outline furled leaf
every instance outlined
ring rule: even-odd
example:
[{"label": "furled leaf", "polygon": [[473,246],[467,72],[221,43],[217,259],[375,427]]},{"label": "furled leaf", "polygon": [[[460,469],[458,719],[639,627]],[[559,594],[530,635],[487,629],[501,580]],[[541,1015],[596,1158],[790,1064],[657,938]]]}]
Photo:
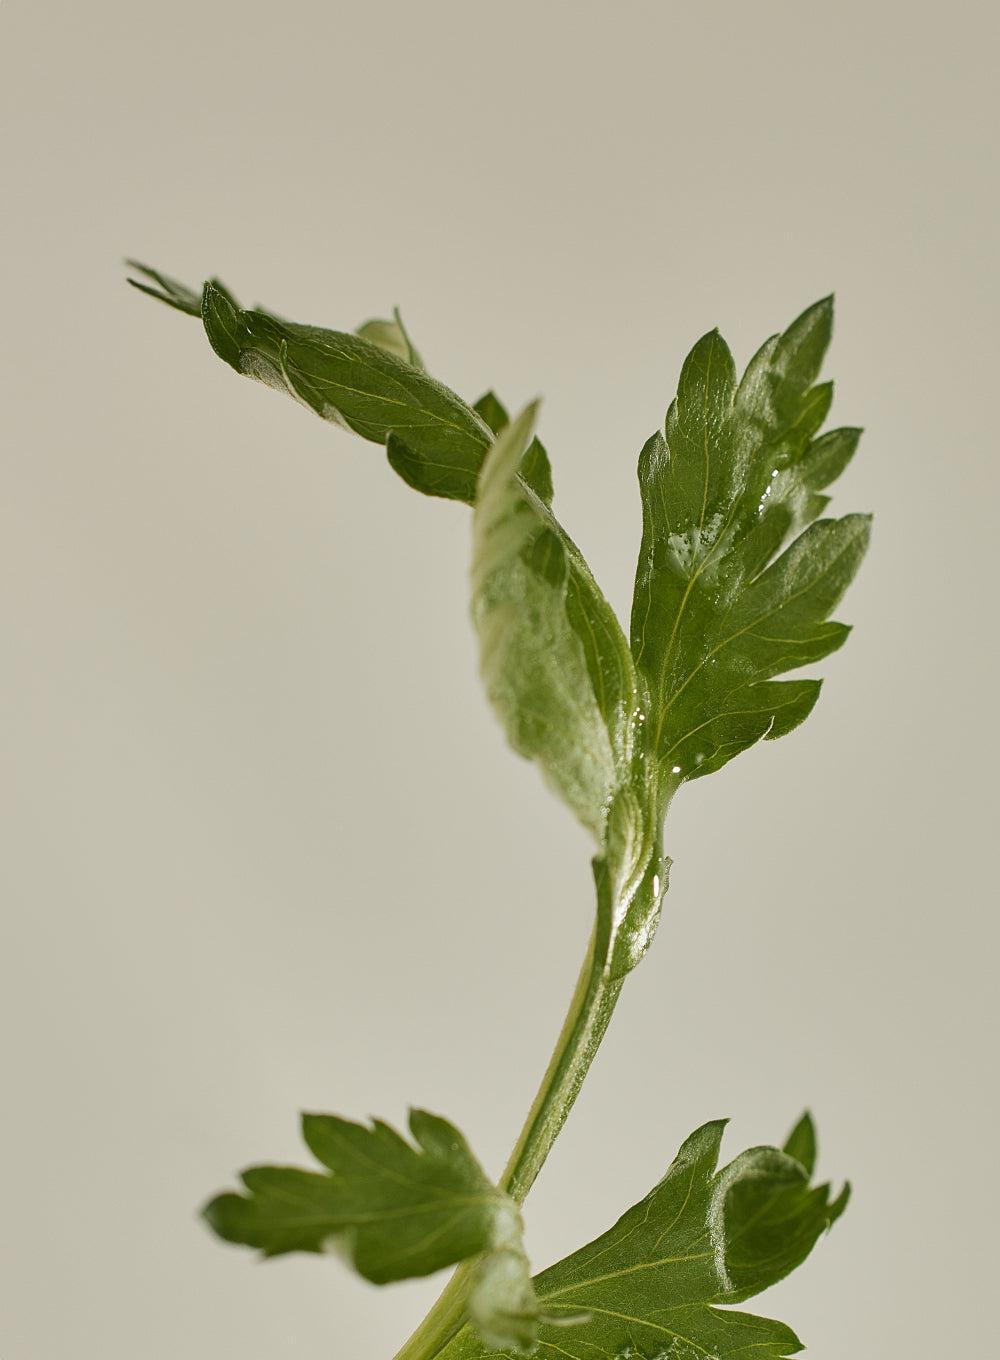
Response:
[{"label": "furled leaf", "polygon": [[409,484],[426,494],[473,502],[480,467],[490,442],[490,429],[458,396],[414,364],[399,357],[402,329],[393,346],[386,347],[388,323],[380,323],[377,339],[289,322],[264,309],[244,310],[217,280],[205,284],[199,304],[194,293],[155,271],[134,264],[150,283],[131,280],[137,288],[189,314],[200,315],[209,340],[217,355],[237,371],[292,396],[326,420],[339,424],[370,440],[386,445],[390,463]]},{"label": "furled leaf", "polygon": [[[528,758],[537,759],[578,818],[600,839],[608,805],[619,777],[621,739],[627,730],[614,706],[606,722],[579,637],[570,620],[566,599],[569,572],[566,548],[536,500],[528,497],[515,476],[532,433],[536,408],[530,407],[511,425],[505,426],[483,471],[474,519],[473,614],[481,640],[481,664],[485,685],[516,749]],[[622,655],[622,669],[632,702],[635,694],[630,662]]]},{"label": "furled leaf", "polygon": [[[483,468],[474,516],[473,615],[479,637],[481,670],[486,690],[516,751],[538,762],[546,776],[601,847],[599,885],[610,874],[607,911],[615,916],[614,930],[645,947],[657,905],[650,890],[659,832],[646,755],[644,691],[617,620],[577,551],[544,504],[517,474],[532,436],[536,408],[532,406],[502,428]],[[627,907],[635,901],[634,918],[626,924]]]},{"label": "furled leaf", "polygon": [[820,492],[839,474],[855,450],[860,430],[841,429],[816,437],[830,407],[833,385],[815,383],[832,329],[832,300],[819,302],[759,350],[739,383],[728,347],[715,330],[701,339],[686,360],[664,430],[647,441],[639,461],[643,530],[632,615],[632,649],[653,696],[653,748],[668,780],[680,781],[711,773],[758,739],[786,734],[807,716],[819,694],[819,680],[778,681],[774,677],[825,657],[844,642],[848,628],[828,620],[862,558],[869,536],[868,516],[817,520],[828,501]]},{"label": "furled leaf", "polygon": [[[847,1190],[831,1201],[828,1186],[810,1187],[808,1173],[797,1159],[774,1148],[752,1148],[720,1171],[716,1171],[724,1121],[704,1125],[687,1139],[663,1180],[600,1238],[536,1277],[535,1286],[543,1318],[539,1333],[539,1356],[588,1360],[598,1357],[669,1357],[674,1360],[745,1360],[751,1355],[774,1359],[797,1354],[802,1345],[787,1325],[728,1308],[779,1281],[806,1258],[819,1236],[838,1218],[846,1204]],[[441,1360],[478,1360],[487,1353],[478,1337],[466,1328],[441,1353]]]},{"label": "furled leaf", "polygon": [[[392,319],[373,319],[358,327],[353,335],[290,322],[263,307],[245,311],[219,280],[209,281],[200,295],[166,275],[134,261],[128,262],[145,280],[129,279],[137,289],[190,315],[200,317],[215,352],[233,368],[299,400],[323,418],[347,427],[366,438],[386,445],[390,463],[409,484],[421,492],[472,503],[490,432],[498,433],[509,416],[491,392],[472,408],[426,373],[425,366],[396,309]],[[553,499],[551,469],[544,446],[535,438],[526,452],[520,475],[547,504]]]},{"label": "furled leaf", "polygon": [[806,1259],[821,1232],[838,1219],[848,1204],[851,1189],[846,1185],[831,1202],[829,1185],[809,1186],[812,1169],[805,1161],[815,1162],[816,1140],[811,1118],[806,1114],[793,1131],[782,1151],[766,1147],[746,1151],[717,1177],[716,1198],[725,1205],[727,1251],[719,1263],[728,1281],[727,1302],[740,1302],[760,1292],[799,1266]]},{"label": "furled leaf", "polygon": [[518,1353],[530,1353],[535,1349],[542,1317],[532,1281],[529,1262],[523,1246],[523,1227],[520,1213],[509,1200],[494,1216],[491,1245],[477,1263],[467,1304],[467,1315],[473,1330],[488,1349],[505,1349]]}]

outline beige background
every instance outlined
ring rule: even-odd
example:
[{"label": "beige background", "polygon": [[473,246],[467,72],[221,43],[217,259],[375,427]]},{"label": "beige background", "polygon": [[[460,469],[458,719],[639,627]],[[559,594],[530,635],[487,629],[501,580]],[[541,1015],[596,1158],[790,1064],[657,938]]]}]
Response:
[{"label": "beige background", "polygon": [[210,272],[293,317],[347,327],[398,302],[436,372],[470,397],[493,383],[514,403],[544,392],[543,432],[555,458],[558,508],[620,610],[627,608],[638,530],[635,455],[664,412],[685,348],[718,322],[744,362],[755,343],[829,288],[838,290],[836,419],[868,428],[835,507],[878,512],[872,557],[840,614],[857,628],[808,727],[682,794],[668,830],[676,870],[660,939],[630,986],[587,1089],[528,1207],[530,1251],[540,1265],[603,1228],[660,1174],[680,1138],[708,1116],[733,1115],[732,1148],[778,1138],[807,1101],[820,1121],[826,1172],[855,1179],[856,1205],[807,1268],[760,1303],[797,1326],[818,1358],[983,1356],[991,1350],[995,1190],[995,593],[995,41],[985,6],[450,3],[6,3],[0,11],[2,516],[3,1075],[0,1354],[4,1360],[275,1360],[307,1355],[386,1360],[437,1291],[439,1280],[377,1292],[329,1261],[292,1259],[262,1267],[212,1241],[194,1217],[197,1204],[252,1159],[301,1159],[295,1115],[302,1106],[401,1119],[410,1100],[449,1114],[498,1170],[540,1073],[585,942],[591,908],[586,842],[531,769],[508,754],[478,688],[467,608],[468,513],[414,497],[379,453],[234,377],[213,358],[195,324],[126,290],[118,260],[130,252],[196,282]]}]

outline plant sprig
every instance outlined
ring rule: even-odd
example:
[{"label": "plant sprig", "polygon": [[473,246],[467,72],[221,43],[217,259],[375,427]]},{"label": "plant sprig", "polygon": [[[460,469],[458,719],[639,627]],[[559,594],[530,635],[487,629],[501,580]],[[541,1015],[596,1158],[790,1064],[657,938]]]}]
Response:
[{"label": "plant sprig", "polygon": [[285,392],[325,419],[385,446],[390,465],[414,490],[473,505],[472,610],[485,689],[514,749],[532,761],[593,838],[596,905],[592,935],[563,1031],[506,1169],[494,1184],[460,1133],[441,1117],[412,1110],[409,1141],[380,1120],[363,1126],[327,1114],[304,1117],[303,1137],[323,1170],[260,1166],[244,1172],[242,1189],[215,1197],[204,1213],[219,1236],[269,1254],[336,1250],[376,1284],[460,1266],[438,1302],[396,1360],[475,1360],[488,1353],[724,1360],[749,1353],[786,1358],[802,1347],[788,1327],[732,1309],[797,1267],[846,1206],[847,1192],[811,1185],[817,1139],[806,1115],[782,1148],[753,1148],[717,1171],[723,1122],[709,1123],[688,1138],[661,1182],[602,1237],[532,1279],[523,1245],[520,1207],[566,1118],[610,1020],[625,979],[650,947],[670,868],[662,848],[666,809],[683,783],[714,772],[752,744],[788,733],[809,715],[820,693],[819,679],[778,679],[841,647],[850,630],[830,617],[865,553],[869,517],[825,518],[826,490],[852,458],[861,431],[848,427],[821,433],[832,399],[832,384],[817,381],[832,329],[832,299],[822,299],[759,349],[741,378],[718,331],[704,335],[687,357],[663,429],[649,438],[638,459],[644,524],[628,640],[578,549],[552,512],[553,484],[549,456],[535,434],[536,404],[512,418],[492,392],[469,404],[429,374],[398,313],[348,333],[291,323],[262,308],[244,309],[217,279],[197,293],[139,264],[134,286],[201,321],[214,351],[236,371]]}]

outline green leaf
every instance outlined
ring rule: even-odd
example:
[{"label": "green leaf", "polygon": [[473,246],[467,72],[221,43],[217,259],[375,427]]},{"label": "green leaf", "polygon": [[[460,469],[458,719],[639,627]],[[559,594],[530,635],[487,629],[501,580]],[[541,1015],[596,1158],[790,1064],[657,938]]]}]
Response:
[{"label": "green leaf", "polygon": [[[550,462],[546,450],[535,435],[527,447],[519,469],[520,476],[545,504],[551,505],[553,497],[553,482]],[[494,435],[498,435],[510,424],[507,410],[492,391],[485,393],[472,407],[487,424]]]},{"label": "green leaf", "polygon": [[536,1341],[539,1313],[522,1240],[522,1221],[516,1204],[488,1180],[460,1132],[442,1117],[411,1109],[409,1123],[413,1144],[380,1120],[366,1126],[328,1115],[303,1115],[303,1139],[326,1171],[318,1172],[289,1167],[257,1166],[242,1173],[243,1192],[222,1194],[207,1204],[203,1215],[217,1234],[227,1241],[256,1248],[268,1257],[297,1252],[341,1254],[364,1278],[379,1284],[426,1275],[478,1255],[468,1312],[487,1345],[529,1350]]},{"label": "green leaf", "polygon": [[491,389],[475,402],[473,408],[481,417],[495,436],[500,434],[510,422],[509,412]]},{"label": "green leaf", "polygon": [[819,1236],[841,1216],[850,1198],[848,1185],[831,1201],[829,1186],[808,1187],[809,1172],[786,1152],[771,1148],[757,1148],[740,1155],[719,1178],[720,1192],[725,1188],[728,1247],[723,1265],[728,1283],[727,1302],[740,1302],[756,1294],[790,1273],[806,1259]]},{"label": "green leaf", "polygon": [[242,1174],[245,1192],[220,1195],[205,1208],[205,1216],[215,1231],[226,1240],[258,1248],[268,1257],[296,1251],[322,1252],[333,1243],[350,1257],[359,1273],[377,1283],[428,1274],[486,1249],[491,1244],[494,1216],[503,1199],[483,1173],[460,1133],[447,1120],[413,1109],[408,1122],[415,1146],[379,1120],[369,1127],[329,1115],[304,1115],[302,1126],[306,1143],[327,1173],[269,1166],[251,1168]]},{"label": "green leaf", "polygon": [[[755,1148],[743,1153],[721,1171],[716,1171],[724,1120],[705,1125],[686,1140],[663,1180],[601,1237],[536,1277],[535,1286],[542,1315],[539,1354],[582,1360],[598,1357],[669,1357],[673,1360],[746,1360],[746,1356],[787,1357],[801,1351],[801,1344],[787,1325],[727,1308],[774,1284],[801,1263],[846,1205],[846,1191],[831,1202],[828,1186],[811,1187],[803,1164],[775,1148]],[[478,1360],[486,1353],[479,1339],[466,1328],[441,1353],[441,1360]]]},{"label": "green leaf", "polygon": [[426,494],[473,502],[480,467],[490,442],[490,429],[462,399],[421,369],[399,357],[398,348],[405,343],[414,355],[400,323],[392,346],[386,345],[392,323],[378,323],[378,339],[288,322],[263,309],[243,309],[217,280],[205,284],[197,310],[195,293],[144,266],[135,266],[150,282],[131,281],[141,290],[189,314],[200,315],[209,340],[217,355],[238,372],[290,395],[322,417],[375,442],[385,444],[391,465],[412,487]]},{"label": "green leaf", "polygon": [[398,308],[395,308],[392,319],[373,319],[358,327],[355,333],[377,345],[415,368],[425,370],[426,366],[408,335]]},{"label": "green leaf", "polygon": [[814,1172],[817,1154],[817,1142],[814,1124],[810,1114],[806,1111],[793,1129],[785,1143],[783,1150],[786,1154],[799,1162],[810,1177]]},{"label": "green leaf", "polygon": [[[601,851],[594,862],[603,949],[616,976],[634,966],[653,936],[667,875],[659,851],[661,811],[650,762],[646,760],[648,696],[620,626],[577,549],[551,513],[552,477],[546,450],[533,435],[522,442],[512,467],[505,457],[490,515],[495,530],[507,514],[516,534],[495,539],[510,551],[480,572],[475,609],[492,641],[484,668],[490,692],[516,749],[540,763],[557,789],[596,837]],[[213,350],[235,370],[289,394],[324,417],[386,445],[389,462],[408,483],[423,492],[474,503],[492,432],[508,436],[509,416],[497,397],[489,392],[473,408],[413,364],[416,353],[400,321],[366,323],[360,336],[291,323],[264,309],[244,310],[218,281],[205,284],[199,305],[195,293],[145,266],[136,266],[147,281],[135,286],[190,314],[200,314]],[[551,628],[570,670],[563,676],[528,631],[518,605],[519,582],[529,583],[535,624]]]},{"label": "green leaf", "polygon": [[578,552],[540,497],[517,474],[533,432],[536,407],[531,406],[503,428],[484,464],[473,520],[473,617],[479,637],[481,674],[489,697],[515,750],[538,763],[557,792],[594,836],[602,851],[595,863],[602,914],[608,917],[608,945],[617,951],[616,967],[632,967],[647,945],[658,908],[658,819],[646,754],[644,689],[618,622]]},{"label": "green leaf", "polygon": [[551,467],[546,450],[537,437],[533,437],[524,454],[519,471],[522,478],[544,504],[551,505],[554,491]]},{"label": "green leaf", "polygon": [[[571,620],[567,602],[570,572],[568,550],[537,497],[529,496],[516,474],[533,431],[536,407],[532,405],[502,431],[484,467],[474,516],[473,615],[480,638],[482,674],[487,691],[505,726],[512,745],[525,757],[537,760],[562,797],[599,841],[602,837],[607,809],[619,778],[622,738],[627,730],[616,708],[605,714],[591,676],[582,641]],[[634,704],[635,692],[631,663],[622,655],[624,683]]]},{"label": "green leaf", "polygon": [[176,280],[136,261],[130,259],[125,262],[132,269],[144,276],[144,280],[128,279],[129,284],[140,291],[165,303],[189,315],[201,317],[201,294],[195,292]]},{"label": "green leaf", "polygon": [[[147,280],[129,280],[137,289],[190,315],[200,316],[215,353],[238,372],[294,397],[323,418],[346,427],[366,438],[386,445],[391,466],[414,488],[424,493],[472,503],[490,432],[498,433],[509,417],[492,392],[472,409],[447,388],[429,376],[397,309],[392,319],[373,319],[361,325],[353,335],[289,322],[264,307],[245,311],[219,280],[208,282],[200,295],[167,276],[134,261],[128,263]],[[525,453],[521,476],[546,503],[552,502],[551,467],[544,447],[535,439]]]},{"label": "green leaf", "polygon": [[816,437],[832,402],[832,384],[815,384],[832,328],[832,300],[826,299],[812,306],[783,333],[764,343],[739,383],[729,349],[716,330],[701,338],[687,359],[662,432],[649,439],[638,460],[644,524],[632,613],[632,650],[653,698],[653,747],[668,787],[713,771],[761,738],[782,736],[805,719],[819,695],[819,680],[776,681],[775,676],[821,659],[844,643],[849,629],[827,620],[853,576],[868,544],[869,516],[816,521],[828,502],[820,492],[843,470],[856,448],[860,430],[841,429]]}]

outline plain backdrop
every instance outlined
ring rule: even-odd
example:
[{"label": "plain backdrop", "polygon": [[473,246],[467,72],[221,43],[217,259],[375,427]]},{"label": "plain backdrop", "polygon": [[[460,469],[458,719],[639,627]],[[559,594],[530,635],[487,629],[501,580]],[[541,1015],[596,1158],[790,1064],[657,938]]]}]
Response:
[{"label": "plain backdrop", "polygon": [[635,456],[664,414],[684,352],[710,325],[721,325],[740,360],[817,296],[837,290],[835,419],[867,427],[834,509],[876,511],[871,557],[838,614],[856,626],[806,727],[681,792],[667,828],[675,869],[659,939],[631,982],[588,1085],[527,1207],[529,1251],[540,1266],[602,1230],[660,1176],[681,1138],[709,1116],[732,1115],[730,1150],[780,1138],[807,1103],[819,1120],[823,1172],[855,1182],[855,1205],[805,1269],[753,1306],[793,1323],[816,1357],[985,1355],[995,1268],[996,687],[995,52],[992,6],[876,3],[344,3],[340,0],[4,3],[0,9],[0,131],[3,183],[0,265],[0,663],[3,855],[0,1353],[4,1360],[278,1360],[305,1355],[387,1360],[437,1293],[440,1279],[376,1291],[330,1260],[292,1258],[262,1266],[211,1239],[195,1212],[253,1160],[307,1160],[296,1131],[301,1108],[401,1119],[412,1101],[456,1120],[492,1171],[501,1168],[554,1040],[590,926],[589,844],[532,768],[509,753],[479,688],[467,600],[468,511],[413,495],[381,453],[236,376],[213,357],[196,323],[125,288],[120,258],[133,254],[196,284],[216,272],[241,296],[298,319],[347,328],[398,303],[434,372],[470,398],[492,384],[514,405],[543,392],[542,432],[555,460],[557,507],[620,611],[627,612],[639,525]]}]

